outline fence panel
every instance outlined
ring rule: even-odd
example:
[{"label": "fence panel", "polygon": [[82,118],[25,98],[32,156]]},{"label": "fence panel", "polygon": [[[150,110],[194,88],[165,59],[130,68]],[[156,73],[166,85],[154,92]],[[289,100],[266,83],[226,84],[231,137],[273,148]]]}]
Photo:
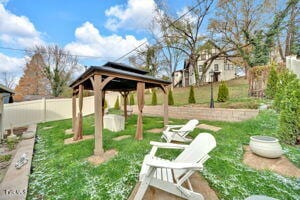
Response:
[{"label": "fence panel", "polygon": [[[12,126],[14,127],[23,126],[35,123],[50,121],[60,120],[65,119],[72,118],[72,98],[65,98],[63,99],[46,99],[30,101],[14,103],[10,104],[4,104],[3,119],[3,125],[4,129],[8,129]],[[82,111],[84,116],[94,113],[94,96],[92,96],[83,98],[83,109]],[[119,95],[120,94],[111,92],[106,94],[106,100],[108,103],[108,107],[113,107],[116,100]],[[77,113],[78,111],[78,99],[77,97],[76,108]]]},{"label": "fence panel", "polygon": [[4,104],[3,121],[3,125],[5,129],[11,128],[11,126],[15,127],[18,126],[22,126],[30,124],[35,123],[41,122],[43,118],[43,111],[42,104],[43,100],[36,100],[32,101],[24,102],[8,104]]}]

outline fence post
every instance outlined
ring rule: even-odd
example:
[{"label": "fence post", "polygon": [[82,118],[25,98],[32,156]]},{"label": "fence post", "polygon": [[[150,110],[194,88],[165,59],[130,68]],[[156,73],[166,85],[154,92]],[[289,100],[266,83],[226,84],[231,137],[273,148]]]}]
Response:
[{"label": "fence post", "polygon": [[3,100],[3,96],[4,95],[0,94],[0,135],[1,133],[0,138],[1,141],[3,139],[4,129],[4,123],[3,125],[4,117],[4,111]]},{"label": "fence post", "polygon": [[46,99],[44,96],[42,99],[42,122],[46,122],[46,111],[47,113],[46,106]]}]

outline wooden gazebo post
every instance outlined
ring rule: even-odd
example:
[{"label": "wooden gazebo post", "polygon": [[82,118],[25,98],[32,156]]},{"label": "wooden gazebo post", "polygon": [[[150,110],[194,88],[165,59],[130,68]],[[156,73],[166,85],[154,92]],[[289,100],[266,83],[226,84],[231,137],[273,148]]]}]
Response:
[{"label": "wooden gazebo post", "polygon": [[79,103],[78,101],[79,106],[79,110],[76,122],[75,131],[73,139],[74,140],[82,139],[82,134],[83,130],[82,123],[82,115],[83,99],[83,93],[84,87],[81,83],[79,86],[79,95],[78,93],[79,99]]},{"label": "wooden gazebo post", "polygon": [[104,153],[102,137],[103,131],[103,118],[105,95],[104,87],[112,80],[115,78],[113,77],[107,77],[103,82],[102,80],[102,76],[98,74],[94,74],[94,78],[90,77],[90,80],[92,84],[94,91],[94,107],[95,111],[94,115],[95,115],[94,119],[95,125],[95,140],[94,155],[96,156],[100,156]]},{"label": "wooden gazebo post", "polygon": [[94,99],[95,117],[94,116],[95,124],[95,140],[94,155],[99,156],[100,156],[104,153],[102,141],[102,137],[103,121],[103,111],[102,106],[103,108],[102,101],[102,95],[103,95],[101,87],[102,77],[101,75],[94,75],[93,87],[94,89]]},{"label": "wooden gazebo post", "polygon": [[145,83],[143,82],[138,82],[137,85],[137,92],[138,110],[138,116],[137,125],[136,134],[135,138],[138,140],[142,140],[143,138],[143,127],[142,112],[144,105],[144,97]]},{"label": "wooden gazebo post", "polygon": [[75,133],[76,121],[76,101],[77,91],[73,89],[72,102],[72,132]]},{"label": "wooden gazebo post", "polygon": [[126,121],[128,117],[127,113],[127,109],[128,97],[129,92],[127,91],[123,92],[120,92],[124,100],[124,106],[123,104],[124,108],[124,117]]},{"label": "wooden gazebo post", "polygon": [[162,84],[161,88],[162,87],[164,94],[164,105],[163,103],[164,110],[163,108],[164,112],[164,126],[168,125],[168,88],[167,86],[163,86]]}]

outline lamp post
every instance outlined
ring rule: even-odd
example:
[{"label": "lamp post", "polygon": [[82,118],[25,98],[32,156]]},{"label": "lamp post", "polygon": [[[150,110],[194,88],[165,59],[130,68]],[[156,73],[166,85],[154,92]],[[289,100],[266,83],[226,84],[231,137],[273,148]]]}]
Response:
[{"label": "lamp post", "polygon": [[213,93],[213,81],[214,71],[212,70],[208,73],[210,74],[211,82],[211,93],[210,104],[210,108],[214,108],[214,104]]}]

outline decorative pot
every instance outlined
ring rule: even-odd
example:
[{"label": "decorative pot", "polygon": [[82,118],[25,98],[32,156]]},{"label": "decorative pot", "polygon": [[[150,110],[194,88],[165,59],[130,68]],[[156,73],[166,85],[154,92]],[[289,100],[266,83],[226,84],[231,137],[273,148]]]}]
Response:
[{"label": "decorative pot", "polygon": [[280,146],[279,141],[277,138],[266,136],[251,136],[250,139],[250,148],[252,151],[254,153],[260,156],[268,158],[276,158],[280,157],[283,153],[281,145]]}]

